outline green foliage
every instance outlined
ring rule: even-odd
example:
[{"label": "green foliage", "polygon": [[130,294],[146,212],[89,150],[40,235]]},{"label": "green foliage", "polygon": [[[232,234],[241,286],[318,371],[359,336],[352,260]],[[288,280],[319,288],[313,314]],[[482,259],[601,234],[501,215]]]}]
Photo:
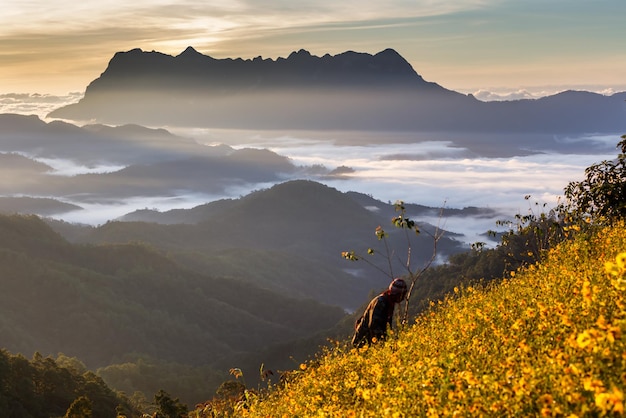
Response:
[{"label": "green foliage", "polygon": [[172,399],[168,393],[162,390],[160,390],[155,396],[155,404],[157,408],[155,418],[186,418],[188,413],[188,408],[180,402],[178,398]]},{"label": "green foliage", "polygon": [[149,401],[145,398],[163,389],[170,393],[176,393],[182,402],[188,405],[192,405],[209,397],[213,390],[221,384],[226,377],[226,373],[214,365],[190,365],[178,362],[172,362],[144,357],[120,363],[111,364],[101,368],[97,369],[97,374],[110,386],[124,393],[133,394],[137,397],[137,405],[147,409]]},{"label": "green foliage", "polygon": [[[222,383],[211,400],[203,403],[196,406],[197,415],[204,416],[210,416],[211,418],[224,417],[228,417],[236,413],[249,391],[244,383],[237,379],[244,376],[240,369],[235,369],[231,369],[231,373],[236,377],[237,380],[229,380]],[[234,370],[238,370],[240,374],[232,373]]]},{"label": "green foliage", "polygon": [[596,221],[605,220],[609,222],[626,217],[626,135],[623,135],[617,146],[620,151],[615,161],[603,161],[588,167],[585,171],[586,178],[582,181],[569,183],[565,190],[565,196],[569,201],[568,210],[579,217],[589,216]]},{"label": "green foliage", "polygon": [[132,407],[127,399],[113,391],[95,374],[61,366],[52,357],[44,357],[37,352],[30,361],[21,355],[13,355],[4,350],[0,350],[0,409],[3,417],[21,417],[46,418],[53,416],[80,417],[108,418],[116,415],[118,407],[130,412],[129,417],[138,415],[138,411]]},{"label": "green foliage", "polygon": [[63,418],[90,418],[93,416],[92,409],[92,403],[87,396],[80,396],[72,403]]},{"label": "green foliage", "polygon": [[[497,226],[509,228],[501,234],[501,241],[496,250],[502,258],[505,268],[503,273],[513,271],[523,266],[535,263],[541,259],[545,251],[564,240],[571,234],[567,233],[571,227],[567,225],[565,221],[568,217],[560,207],[546,211],[546,204],[540,205],[536,201],[533,206],[541,208],[541,212],[537,215],[531,205],[527,214],[515,214],[514,220],[498,221]],[[531,196],[526,194],[525,199],[530,200]],[[492,230],[487,233],[497,235]]]},{"label": "green foliage", "polygon": [[277,416],[405,417],[412,416],[618,416],[624,413],[624,379],[626,375],[626,292],[626,225],[622,221],[592,234],[581,233],[551,249],[542,262],[517,271],[514,277],[485,287],[456,288],[454,293],[419,316],[413,325],[390,338],[385,344],[361,349],[350,349],[340,344],[306,364],[287,382],[248,400],[248,408],[238,410],[235,416],[254,417]]}]

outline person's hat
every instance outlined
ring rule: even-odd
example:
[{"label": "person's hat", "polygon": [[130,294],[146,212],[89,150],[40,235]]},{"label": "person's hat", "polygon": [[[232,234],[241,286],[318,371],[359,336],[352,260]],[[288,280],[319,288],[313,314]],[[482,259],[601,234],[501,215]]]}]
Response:
[{"label": "person's hat", "polygon": [[407,292],[407,285],[406,283],[403,279],[397,278],[390,283],[389,288],[389,293],[392,295],[399,295],[403,294],[403,299]]}]

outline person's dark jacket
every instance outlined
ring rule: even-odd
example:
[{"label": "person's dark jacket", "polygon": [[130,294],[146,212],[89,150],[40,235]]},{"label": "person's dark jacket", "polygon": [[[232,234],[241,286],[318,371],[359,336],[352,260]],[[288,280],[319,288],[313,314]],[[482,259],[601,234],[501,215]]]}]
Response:
[{"label": "person's dark jacket", "polygon": [[387,291],[372,299],[365,310],[363,316],[359,319],[355,325],[355,333],[352,342],[353,346],[359,347],[365,344],[370,344],[375,341],[381,341],[385,339],[388,327],[392,326],[393,313],[395,304],[391,297]]}]

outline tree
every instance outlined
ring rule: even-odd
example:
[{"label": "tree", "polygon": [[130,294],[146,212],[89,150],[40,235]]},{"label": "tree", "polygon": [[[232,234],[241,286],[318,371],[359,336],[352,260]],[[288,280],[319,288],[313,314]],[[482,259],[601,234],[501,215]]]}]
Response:
[{"label": "tree", "polygon": [[582,181],[569,183],[565,190],[565,196],[569,202],[567,209],[573,214],[581,218],[587,216],[596,221],[605,221],[609,222],[626,217],[626,134],[616,146],[621,150],[615,161],[605,161],[592,165],[585,170],[586,179]]},{"label": "tree", "polygon": [[63,418],[92,418],[92,402],[88,397],[84,396],[80,396],[79,398],[75,399],[69,408]]},{"label": "tree", "polygon": [[399,214],[391,219],[392,225],[402,230],[406,244],[406,255],[404,259],[391,247],[388,240],[389,234],[379,225],[375,230],[375,234],[378,240],[383,242],[384,246],[384,253],[382,254],[372,248],[368,248],[367,254],[371,256],[376,255],[381,255],[385,258],[388,270],[380,267],[354,251],[346,251],[342,252],[342,257],[347,260],[352,261],[363,260],[371,266],[380,271],[391,279],[395,279],[394,270],[394,264],[400,263],[405,271],[403,276],[410,283],[406,299],[405,309],[401,316],[401,323],[404,324],[408,322],[409,302],[413,290],[417,281],[436,259],[437,251],[437,243],[443,235],[443,231],[436,227],[434,233],[430,234],[433,240],[433,251],[432,255],[421,268],[414,266],[412,260],[412,247],[411,232],[418,236],[421,232],[419,227],[415,221],[407,217],[406,210],[403,200],[394,202],[395,209]]},{"label": "tree", "polygon": [[[514,271],[523,266],[538,262],[548,249],[562,241],[566,238],[571,227],[565,222],[566,214],[559,208],[546,210],[547,203],[541,205],[535,201],[534,206],[541,209],[540,213],[536,214],[531,205],[527,214],[516,214],[512,220],[500,220],[495,223],[500,227],[505,227],[509,229],[501,233],[501,241],[496,250],[504,264],[504,270],[499,273],[504,274]],[[495,237],[499,233],[495,231],[488,231],[488,234]],[[525,199],[530,200],[531,196],[526,194]],[[473,247],[479,250],[481,248]]]},{"label": "tree", "polygon": [[172,399],[168,393],[161,389],[155,396],[155,403],[157,407],[156,417],[161,418],[183,418],[187,417],[188,411],[187,406],[181,403],[178,398]]}]

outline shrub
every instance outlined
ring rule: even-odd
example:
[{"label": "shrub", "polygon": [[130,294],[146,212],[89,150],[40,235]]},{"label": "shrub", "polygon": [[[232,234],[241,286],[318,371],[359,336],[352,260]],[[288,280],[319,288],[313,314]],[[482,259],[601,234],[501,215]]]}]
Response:
[{"label": "shrub", "polygon": [[621,150],[615,161],[603,161],[588,167],[585,171],[586,178],[582,181],[569,183],[565,190],[565,195],[569,202],[569,210],[579,216],[588,215],[595,219],[604,219],[610,222],[615,219],[624,219],[626,215],[626,134],[616,146]]}]

